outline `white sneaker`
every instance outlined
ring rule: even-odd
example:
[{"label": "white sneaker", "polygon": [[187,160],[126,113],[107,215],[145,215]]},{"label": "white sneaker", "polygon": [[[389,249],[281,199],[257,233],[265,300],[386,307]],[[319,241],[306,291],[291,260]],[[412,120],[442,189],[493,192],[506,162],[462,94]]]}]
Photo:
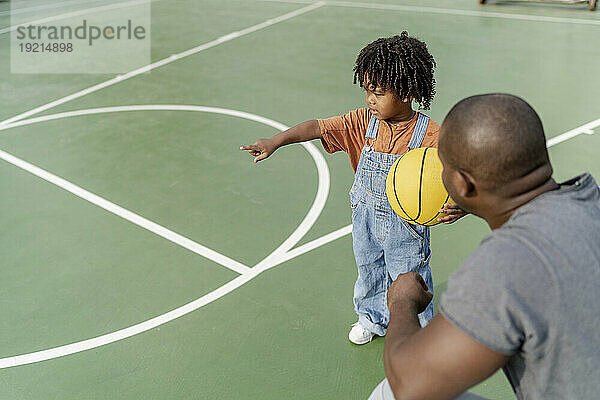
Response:
[{"label": "white sneaker", "polygon": [[358,322],[353,324],[348,336],[350,341],[355,344],[362,345],[360,344],[365,344],[371,341],[375,334],[371,332],[366,329]]}]

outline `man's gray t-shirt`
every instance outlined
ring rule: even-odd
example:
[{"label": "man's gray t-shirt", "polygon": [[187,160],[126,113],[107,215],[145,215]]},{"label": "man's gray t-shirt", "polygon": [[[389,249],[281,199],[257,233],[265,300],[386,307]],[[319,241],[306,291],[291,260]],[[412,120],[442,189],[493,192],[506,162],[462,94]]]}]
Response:
[{"label": "man's gray t-shirt", "polygon": [[600,397],[600,190],[591,175],[585,174],[561,185],[560,189],[544,193],[517,210],[503,226],[490,233],[449,279],[447,291],[441,297],[440,311],[447,320],[474,339],[492,350],[511,356],[504,370],[519,399],[591,399]]}]

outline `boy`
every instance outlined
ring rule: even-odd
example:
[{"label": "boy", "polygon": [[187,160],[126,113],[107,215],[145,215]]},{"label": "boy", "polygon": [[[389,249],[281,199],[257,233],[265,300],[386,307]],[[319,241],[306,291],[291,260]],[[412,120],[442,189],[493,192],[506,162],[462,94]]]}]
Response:
[{"label": "boy", "polygon": [[[355,173],[355,180],[350,192],[353,228],[353,248],[358,270],[354,291],[355,310],[359,317],[349,333],[349,340],[356,344],[370,343],[374,335],[385,336],[389,318],[386,300],[387,289],[400,273],[415,271],[421,275],[431,290],[433,286],[430,266],[429,228],[407,223],[393,212],[385,194],[386,175],[394,161],[410,149],[420,147],[437,147],[439,126],[428,117],[412,110],[412,100],[418,102],[422,108],[428,109],[435,93],[433,72],[436,63],[424,44],[403,31],[400,36],[378,39],[361,50],[354,65],[354,83],[358,82],[365,90],[367,108],[358,109],[341,116],[304,122],[276,135],[270,139],[260,139],[253,144],[240,147],[255,157],[253,162],[258,162],[268,157],[278,148],[285,145],[320,138],[326,152],[345,151],[349,156],[351,165]],[[454,205],[447,205],[443,212],[447,214],[439,220],[450,224],[465,214]],[[423,327],[433,316],[433,302],[418,316]]]}]

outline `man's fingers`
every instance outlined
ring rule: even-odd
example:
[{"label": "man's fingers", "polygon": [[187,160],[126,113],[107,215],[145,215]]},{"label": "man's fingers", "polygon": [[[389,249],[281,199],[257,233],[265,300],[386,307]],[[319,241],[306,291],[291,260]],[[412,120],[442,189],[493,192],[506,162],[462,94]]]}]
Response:
[{"label": "man's fingers", "polygon": [[428,286],[421,275],[413,271],[407,273],[401,274],[394,281],[388,290],[387,295],[387,303],[390,308],[397,303],[405,303],[413,307],[419,313],[423,311],[431,301],[433,295],[429,290]]},{"label": "man's fingers", "polygon": [[429,291],[426,291],[425,294],[428,298],[429,299],[427,303],[428,304],[430,303],[433,298],[433,293]]},{"label": "man's fingers", "polygon": [[423,288],[426,291],[428,291],[428,287],[425,281],[421,275],[415,272],[412,272],[414,277],[417,281]]},{"label": "man's fingers", "polygon": [[455,222],[460,219],[460,216],[456,215],[458,216],[447,216],[440,218],[438,218],[438,222],[442,222],[444,224],[450,224]]},{"label": "man's fingers", "polygon": [[449,215],[456,215],[464,213],[460,210],[451,209],[447,209],[443,208],[444,209],[437,210],[441,213]]},{"label": "man's fingers", "polygon": [[425,301],[422,306],[423,306],[423,311],[433,298],[433,293],[429,291],[428,285],[427,285],[425,281],[421,275],[415,272],[414,271],[414,276],[417,281],[420,285],[423,290],[423,292],[422,292],[425,297]]},{"label": "man's fingers", "polygon": [[461,214],[464,212],[457,204],[453,203],[444,203],[443,208],[439,210],[439,212],[447,214]]},{"label": "man's fingers", "polygon": [[443,207],[446,209],[452,209],[461,210],[459,206],[455,203],[445,203]]}]

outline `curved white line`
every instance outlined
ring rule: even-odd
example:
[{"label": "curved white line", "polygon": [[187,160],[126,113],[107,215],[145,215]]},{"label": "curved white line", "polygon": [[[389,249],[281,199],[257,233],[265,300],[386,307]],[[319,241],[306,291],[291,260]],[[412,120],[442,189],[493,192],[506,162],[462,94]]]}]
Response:
[{"label": "curved white line", "polygon": [[268,256],[253,267],[261,272],[271,268],[287,260],[286,255],[299,240],[307,233],[319,216],[322,210],[320,206],[325,204],[328,195],[330,183],[330,177],[328,168],[322,153],[318,151],[316,147],[310,143],[302,143],[302,145],[311,145],[310,147],[306,147],[317,165],[319,177],[319,185],[315,201],[305,218],[293,234]]},{"label": "curved white line", "polygon": [[325,3],[321,1],[310,5],[279,16],[241,30],[232,32],[216,39],[177,54],[175,54],[129,72],[74,93],[7,119],[0,122],[0,126],[9,125],[15,121],[22,120],[33,115],[97,91],[154,69],[208,49],[242,36],[258,31],[322,7]]},{"label": "curved white line", "polygon": [[[316,197],[311,208],[303,220],[293,233],[273,252],[251,270],[241,275],[215,290],[193,301],[164,314],[129,327],[107,334],[62,346],[52,348],[44,350],[0,359],[0,369],[43,361],[76,353],[94,348],[130,337],[156,327],[180,317],[216,300],[244,284],[268,269],[273,267],[286,260],[285,255],[310,229],[322,211],[326,201],[329,189],[329,172],[328,167],[323,156],[311,142],[301,144],[310,154],[313,158],[317,167],[319,179],[319,184]],[[21,120],[8,125],[0,126],[0,131],[10,128],[75,116],[128,111],[196,111],[223,114],[243,118],[265,124],[279,130],[286,130],[286,126],[278,122],[256,115],[239,111],[220,108],[186,105],[132,105],[126,106],[98,108],[60,113],[25,120]]]},{"label": "curved white line", "polygon": [[141,323],[107,334],[86,340],[44,350],[0,359],[0,368],[5,368],[34,363],[64,356],[84,351],[115,342],[135,335],[159,326],[189,313],[199,308],[216,300],[239,287],[257,275],[245,274],[237,277],[226,284],[202,297],[176,309]]},{"label": "curved white line", "polygon": [[96,108],[72,111],[36,117],[9,123],[6,125],[0,125],[0,131],[11,128],[59,119],[78,116],[117,112],[140,111],[192,111],[214,113],[233,116],[255,121],[276,128],[274,129],[284,130],[290,128],[285,125],[276,121],[253,114],[235,110],[214,107],[185,105],[130,105],[126,106],[120,106]]}]

